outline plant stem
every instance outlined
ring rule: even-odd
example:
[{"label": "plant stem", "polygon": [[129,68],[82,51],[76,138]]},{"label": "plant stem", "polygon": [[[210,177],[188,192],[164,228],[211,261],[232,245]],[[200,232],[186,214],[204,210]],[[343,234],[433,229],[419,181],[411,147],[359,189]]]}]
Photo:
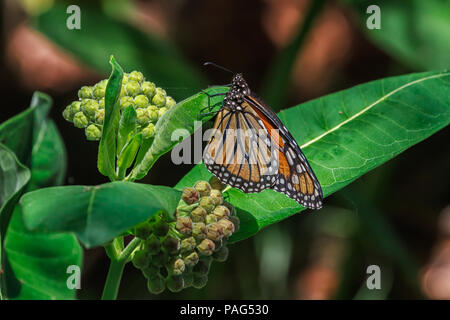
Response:
[{"label": "plant stem", "polygon": [[[134,238],[123,250],[123,251],[118,254],[114,245],[115,241],[116,243],[117,238],[113,240],[114,241],[105,248],[111,261],[102,296],[102,300],[116,300],[123,272],[125,265],[128,261],[129,257],[136,247],[140,244],[142,240],[138,238]],[[116,254],[111,254],[114,252]]]},{"label": "plant stem", "polygon": [[115,300],[117,297],[119,287],[123,272],[124,267],[126,263],[121,261],[115,260],[111,260],[111,262],[108,273],[103,292],[102,296],[102,300]]}]

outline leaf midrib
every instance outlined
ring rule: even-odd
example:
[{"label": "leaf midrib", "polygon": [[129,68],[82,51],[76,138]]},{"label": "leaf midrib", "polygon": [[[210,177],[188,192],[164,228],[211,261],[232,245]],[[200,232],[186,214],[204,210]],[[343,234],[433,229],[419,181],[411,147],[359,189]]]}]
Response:
[{"label": "leaf midrib", "polygon": [[411,82],[405,84],[397,88],[386,94],[374,102],[345,120],[340,123],[334,127],[326,131],[320,135],[314,138],[303,144],[300,148],[303,149],[320,140],[324,137],[333,132],[371,109],[375,106],[394,94],[406,88],[421,82],[432,79],[446,76],[450,75],[450,71],[446,73],[441,73],[433,75],[423,78],[415,80]]}]

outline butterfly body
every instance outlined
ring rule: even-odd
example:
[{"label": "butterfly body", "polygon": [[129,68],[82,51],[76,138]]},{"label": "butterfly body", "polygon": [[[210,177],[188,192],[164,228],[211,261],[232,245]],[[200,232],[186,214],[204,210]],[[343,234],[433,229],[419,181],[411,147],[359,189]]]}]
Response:
[{"label": "butterfly body", "polygon": [[258,192],[269,188],[285,194],[307,208],[318,209],[322,207],[322,192],[321,187],[305,156],[292,136],[273,111],[258,97],[251,90],[241,74],[236,74],[233,78],[230,90],[226,93],[214,124],[215,133],[211,138],[204,151],[204,162],[208,170],[219,178],[221,182],[240,189],[246,193]]}]

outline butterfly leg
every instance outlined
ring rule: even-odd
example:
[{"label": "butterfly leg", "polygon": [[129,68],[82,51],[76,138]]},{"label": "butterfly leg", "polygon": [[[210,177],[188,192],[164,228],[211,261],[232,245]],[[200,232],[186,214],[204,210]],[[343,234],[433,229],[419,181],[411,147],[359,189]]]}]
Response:
[{"label": "butterfly leg", "polygon": [[211,102],[211,98],[218,96],[225,95],[225,93],[210,94],[204,90],[202,90],[200,91],[206,95],[207,95],[208,99],[208,106],[206,107],[201,109],[200,111],[207,109],[210,111],[211,111],[214,105],[212,107]]}]

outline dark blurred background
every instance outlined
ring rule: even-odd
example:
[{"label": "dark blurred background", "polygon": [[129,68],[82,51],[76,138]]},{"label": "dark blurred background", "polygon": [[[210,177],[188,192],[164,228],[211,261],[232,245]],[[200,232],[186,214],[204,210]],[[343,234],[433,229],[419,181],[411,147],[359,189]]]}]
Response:
[{"label": "dark blurred background", "polygon": [[[212,61],[244,75],[251,87],[278,110],[371,80],[407,73],[450,68],[450,0],[331,1],[284,0],[208,1],[204,0],[144,1],[133,0],[75,1],[81,7],[81,30],[68,30],[66,24],[68,3],[55,0],[7,0],[1,2],[0,83],[1,109],[0,122],[25,109],[34,90],[44,91],[54,98],[54,106],[51,113],[65,141],[68,155],[67,184],[93,185],[106,182],[106,178],[96,171],[97,143],[86,141],[83,132],[66,122],[61,115],[63,108],[77,97],[78,87],[109,77],[109,54],[114,54],[126,71],[138,70],[179,101],[210,84],[224,84],[230,82],[230,75],[218,69],[202,67],[203,62]],[[450,158],[449,142],[450,130],[446,128],[326,199],[325,208],[318,212],[307,211],[267,228],[252,238],[233,245],[227,263],[213,264],[209,284],[203,290],[189,289],[177,294],[166,293],[152,297],[147,291],[144,277],[131,266],[127,266],[119,296],[124,299],[196,298],[225,299],[389,299],[427,298],[450,299],[450,204],[449,198]],[[100,297],[109,262],[101,248],[85,251],[83,282],[78,296],[83,299]],[[167,155],[160,159],[142,182],[172,186],[193,166],[174,166]],[[368,290],[366,286],[366,268],[373,264],[379,265],[382,273],[382,290]],[[381,30],[366,29],[367,7],[376,3],[381,9]]]}]

